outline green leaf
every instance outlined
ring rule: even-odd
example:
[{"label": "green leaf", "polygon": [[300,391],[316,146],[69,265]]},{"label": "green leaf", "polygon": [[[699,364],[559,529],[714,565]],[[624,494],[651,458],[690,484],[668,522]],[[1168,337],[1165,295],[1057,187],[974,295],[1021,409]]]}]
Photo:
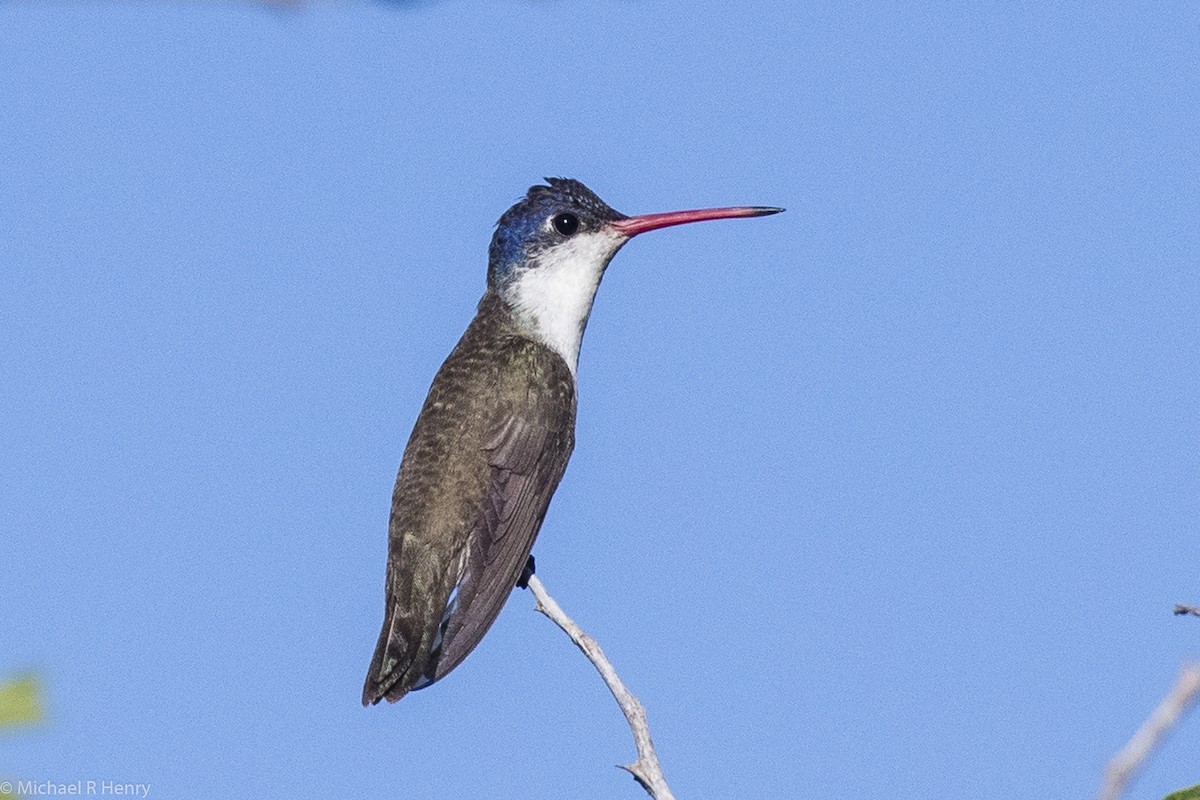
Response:
[{"label": "green leaf", "polygon": [[1200,783],[1198,785],[1171,793],[1163,800],[1200,800]]},{"label": "green leaf", "polygon": [[40,694],[40,685],[36,675],[29,674],[4,684],[0,684],[0,728],[41,722],[44,718]]}]

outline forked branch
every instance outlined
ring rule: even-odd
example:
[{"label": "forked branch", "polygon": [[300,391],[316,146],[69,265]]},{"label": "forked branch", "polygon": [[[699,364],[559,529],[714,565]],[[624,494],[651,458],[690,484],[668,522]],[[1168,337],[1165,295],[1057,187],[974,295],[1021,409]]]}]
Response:
[{"label": "forked branch", "polygon": [[569,636],[595,667],[617,702],[630,727],[638,754],[636,761],[620,767],[629,772],[654,800],[674,800],[659,763],[651,737],[644,708],[638,699],[626,688],[596,641],[576,624],[549,595],[536,575],[528,578],[528,587],[537,601],[536,610],[544,614]]}]

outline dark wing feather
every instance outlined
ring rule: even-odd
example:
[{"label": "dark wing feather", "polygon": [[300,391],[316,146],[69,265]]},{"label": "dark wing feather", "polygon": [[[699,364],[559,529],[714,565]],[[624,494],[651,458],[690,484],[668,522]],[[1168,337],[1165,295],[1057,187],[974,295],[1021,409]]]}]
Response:
[{"label": "dark wing feather", "polygon": [[552,496],[564,472],[573,444],[571,425],[563,426],[564,419],[510,416],[487,447],[492,475],[487,501],[470,537],[462,576],[456,587],[456,595],[442,622],[442,640],[427,674],[430,683],[446,675],[470,653],[493,623],[523,571]]}]

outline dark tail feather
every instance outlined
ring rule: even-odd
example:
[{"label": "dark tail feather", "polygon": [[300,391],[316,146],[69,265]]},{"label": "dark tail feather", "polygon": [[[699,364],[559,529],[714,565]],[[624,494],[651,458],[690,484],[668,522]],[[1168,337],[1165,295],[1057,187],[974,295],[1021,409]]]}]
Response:
[{"label": "dark tail feather", "polygon": [[[421,634],[411,635],[405,630],[404,622],[397,614],[394,605],[390,603],[364,686],[362,700],[364,706],[376,704],[384,699],[394,703],[408,693],[420,680],[427,657],[428,649]],[[415,641],[416,647],[409,647],[409,641]]]}]

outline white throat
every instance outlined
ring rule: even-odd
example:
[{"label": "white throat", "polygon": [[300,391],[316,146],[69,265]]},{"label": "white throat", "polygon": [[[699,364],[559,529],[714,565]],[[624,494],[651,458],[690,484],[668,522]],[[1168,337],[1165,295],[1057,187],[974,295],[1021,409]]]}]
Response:
[{"label": "white throat", "polygon": [[576,371],[582,338],[597,290],[606,267],[627,238],[613,231],[603,229],[594,232],[582,233],[540,253],[529,268],[521,269],[508,293],[509,299],[518,316],[529,325],[543,342],[561,355],[574,375]]}]

